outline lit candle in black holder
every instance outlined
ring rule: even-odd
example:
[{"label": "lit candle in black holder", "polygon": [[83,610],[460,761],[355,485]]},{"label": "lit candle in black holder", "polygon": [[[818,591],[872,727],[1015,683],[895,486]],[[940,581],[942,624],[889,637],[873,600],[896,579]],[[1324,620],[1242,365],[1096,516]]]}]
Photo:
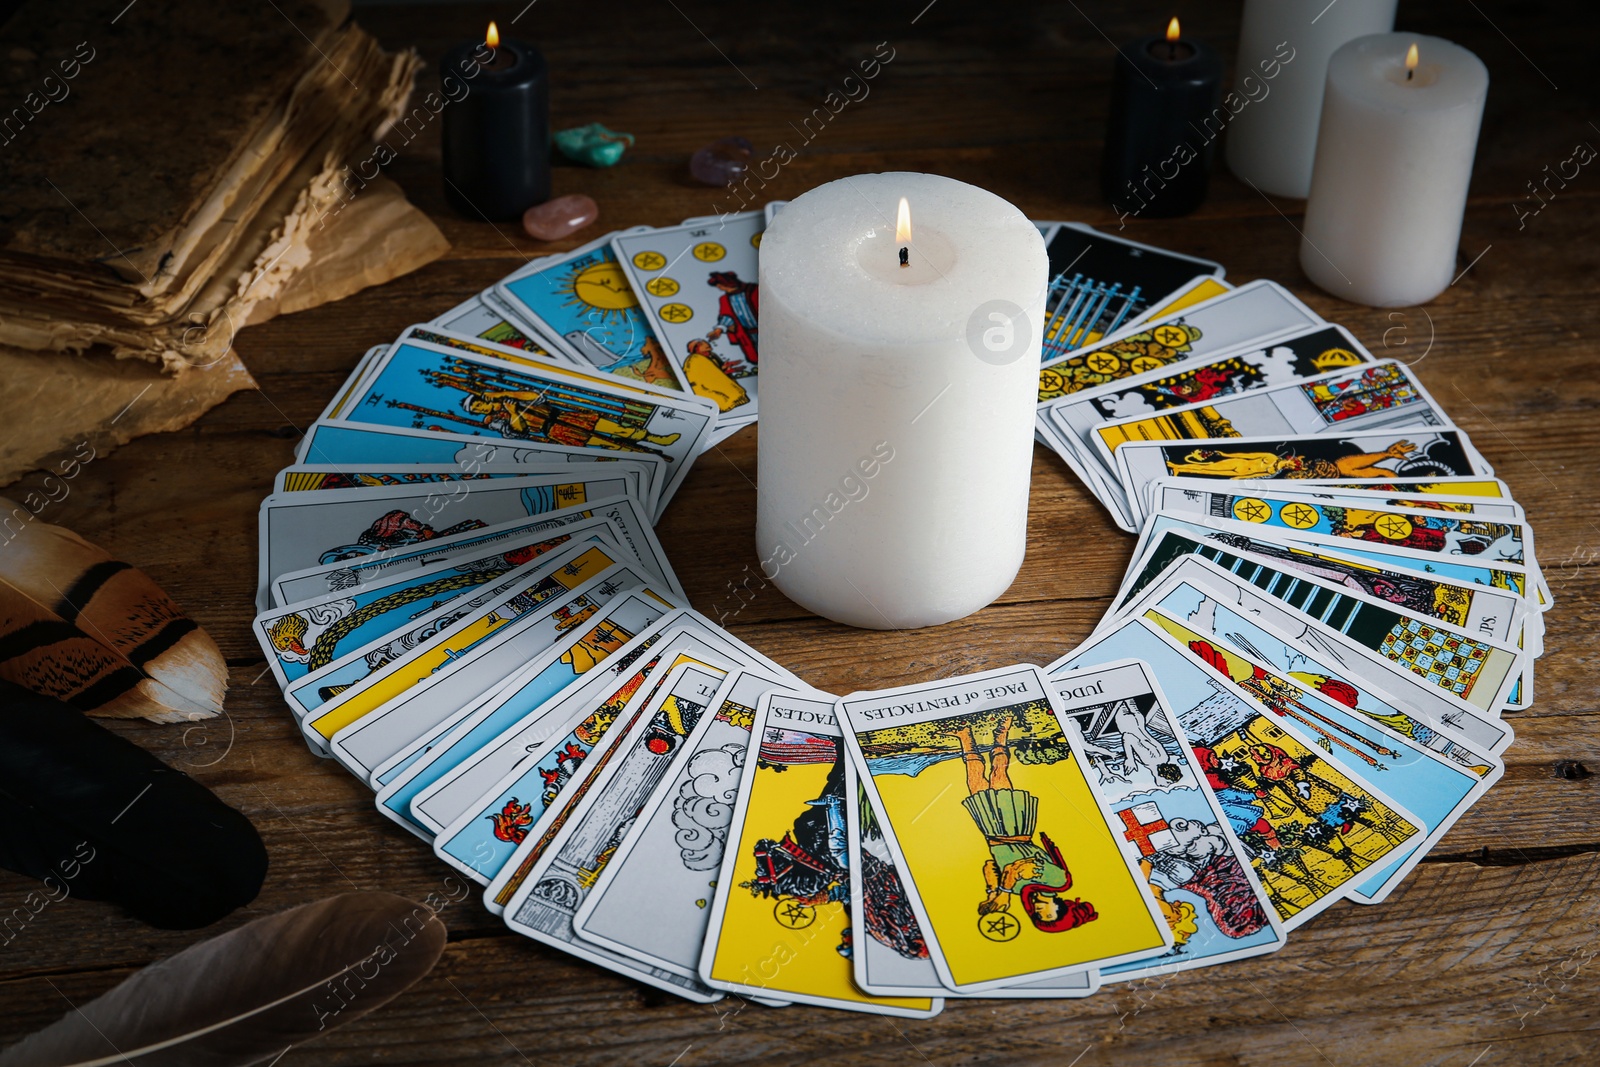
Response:
[{"label": "lit candle in black holder", "polygon": [[443,108],[443,168],[446,196],[454,207],[469,218],[518,219],[526,209],[550,198],[550,140],[547,63],[539,51],[524,42],[500,38],[495,24],[491,21],[484,41],[461,45],[447,53],[441,65],[441,87],[448,103]]},{"label": "lit candle in black holder", "polygon": [[1163,218],[1186,214],[1198,207],[1206,195],[1215,142],[1230,114],[1220,108],[1222,60],[1202,43],[1181,36],[1178,18],[1171,19],[1166,34],[1149,36],[1123,45],[1115,62],[1110,112],[1102,168],[1102,189],[1120,216]]}]

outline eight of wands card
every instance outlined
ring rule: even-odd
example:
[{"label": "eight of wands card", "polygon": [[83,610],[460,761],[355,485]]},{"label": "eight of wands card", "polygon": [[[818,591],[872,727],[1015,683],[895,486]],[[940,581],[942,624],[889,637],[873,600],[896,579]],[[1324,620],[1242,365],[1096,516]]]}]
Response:
[{"label": "eight of wands card", "polygon": [[1214,795],[1205,787],[1193,753],[1146,664],[1137,661],[1104,665],[1055,677],[1061,720],[1095,775],[1112,813],[1124,824],[1123,836],[1138,848],[1141,869],[1175,938],[1172,950],[1160,957],[1100,969],[1103,982],[1177,972],[1275,951],[1286,939],[1276,912]]},{"label": "eight of wands card", "polygon": [[773,692],[762,697],[752,727],[752,752],[746,756],[698,972],[707,985],[745,995],[899,1016],[929,1017],[943,1008],[938,998],[879,998],[863,993],[851,982],[852,931],[848,905],[849,878],[845,818],[845,750],[831,697]]},{"label": "eight of wands card", "polygon": [[1423,833],[1419,821],[1364,781],[1346,775],[1320,754],[1283,730],[1273,713],[1196,659],[1160,628],[1140,618],[1101,631],[1050,667],[1052,677],[1130,658],[1142,660],[1159,682],[1209,784],[1287,930],[1292,930],[1342,897],[1391,860],[1407,842]]},{"label": "eight of wands card", "polygon": [[687,472],[715,418],[715,406],[692,397],[676,398],[584,382],[556,370],[512,363],[438,345],[409,341],[397,344],[381,359],[343,417],[347,422],[491,437],[517,442],[548,443],[615,453],[658,456],[671,464],[663,497],[669,497]]},{"label": "eight of wands card", "polygon": [[1255,341],[1322,322],[1321,318],[1281,286],[1263,279],[1186,308],[1172,316],[1126,328],[1089,347],[1047,363],[1041,369],[1039,403]]},{"label": "eight of wands card", "polygon": [[715,402],[722,418],[743,421],[755,418],[757,408],[758,328],[757,248],[766,225],[761,211],[730,215],[725,221],[693,224],[619,235],[611,242],[619,264],[628,277],[668,356],[694,394]]},{"label": "eight of wands card", "polygon": [[965,677],[844,697],[837,703],[875,809],[883,814],[884,834],[942,982],[957,992],[975,992],[1074,971],[1163,955],[1173,947],[1173,935],[1139,867],[1139,857],[1120,820],[1108,812],[1082,753],[1060,725],[1053,690],[1038,667],[1021,665]]}]

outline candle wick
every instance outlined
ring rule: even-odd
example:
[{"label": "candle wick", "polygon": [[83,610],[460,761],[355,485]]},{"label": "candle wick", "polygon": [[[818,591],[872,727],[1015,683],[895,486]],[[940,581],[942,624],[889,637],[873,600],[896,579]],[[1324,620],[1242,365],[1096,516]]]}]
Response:
[{"label": "candle wick", "polygon": [[1406,73],[1406,80],[1411,81],[1414,76],[1414,70],[1408,69]]},{"label": "candle wick", "polygon": [[902,268],[909,267],[908,258],[909,247],[901,247],[899,251],[899,263]]}]

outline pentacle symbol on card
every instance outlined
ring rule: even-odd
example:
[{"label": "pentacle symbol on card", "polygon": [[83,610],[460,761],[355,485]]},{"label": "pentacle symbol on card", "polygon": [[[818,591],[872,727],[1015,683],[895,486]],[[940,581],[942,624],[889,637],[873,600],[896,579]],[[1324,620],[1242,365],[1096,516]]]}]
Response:
[{"label": "pentacle symbol on card", "polygon": [[1175,349],[1186,345],[1190,339],[1188,333],[1180,326],[1167,325],[1154,328],[1152,335],[1153,339],[1162,346]]},{"label": "pentacle symbol on card", "polygon": [[635,267],[641,270],[650,271],[658,270],[666,265],[666,258],[661,253],[653,251],[641,251],[633,256],[632,261]]},{"label": "pentacle symbol on card", "polygon": [[762,237],[762,233],[759,232],[751,236],[750,242],[753,247],[759,249]]},{"label": "pentacle symbol on card", "polygon": [[1255,498],[1242,498],[1236,500],[1232,508],[1232,512],[1235,518],[1241,521],[1256,523],[1266,522],[1271,517],[1271,508],[1265,501]]},{"label": "pentacle symbol on card", "polygon": [[1414,528],[1412,522],[1403,516],[1394,514],[1385,514],[1377,517],[1372,524],[1374,529],[1385,538],[1392,540],[1403,540],[1411,535]]},{"label": "pentacle symbol on card", "polygon": [[1121,359],[1115,355],[1107,352],[1096,352],[1086,357],[1085,364],[1092,372],[1103,374],[1108,374],[1117,371],[1121,365]]},{"label": "pentacle symbol on card", "polygon": [[682,323],[693,317],[693,311],[688,305],[676,302],[663,305],[657,312],[664,321],[672,323]]},{"label": "pentacle symbol on card", "polygon": [[1157,357],[1149,356],[1137,356],[1129,362],[1131,372],[1135,374],[1141,374],[1165,365],[1165,361]]},{"label": "pentacle symbol on card", "polygon": [[709,241],[700,243],[694,246],[692,253],[695,258],[703,262],[713,262],[723,259],[726,255],[726,250],[724,246],[718,243]]},{"label": "pentacle symbol on card", "polygon": [[1282,521],[1288,526],[1295,529],[1308,529],[1316,525],[1320,517],[1319,511],[1314,507],[1301,503],[1290,503],[1284,505],[1280,510],[1279,515]]},{"label": "pentacle symbol on card", "polygon": [[773,911],[775,920],[781,925],[789,929],[802,929],[811,925],[816,917],[814,907],[796,900],[781,900],[775,904]]},{"label": "pentacle symbol on card", "polygon": [[667,276],[658,276],[645,283],[645,288],[647,292],[654,296],[662,298],[669,297],[677,293],[680,289],[679,282]]},{"label": "pentacle symbol on card", "polygon": [[980,915],[978,922],[978,929],[981,935],[989,940],[997,942],[1007,942],[1016,938],[1021,932],[1021,923],[1007,911],[1001,911]]}]

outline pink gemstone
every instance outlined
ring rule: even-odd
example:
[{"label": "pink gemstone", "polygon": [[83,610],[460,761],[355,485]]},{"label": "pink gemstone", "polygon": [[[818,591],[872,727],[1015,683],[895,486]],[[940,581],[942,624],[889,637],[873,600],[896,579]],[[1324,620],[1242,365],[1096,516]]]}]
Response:
[{"label": "pink gemstone", "polygon": [[591,224],[598,218],[599,210],[597,203],[585,194],[567,194],[530,208],[524,213],[522,221],[525,231],[533,238],[544,241],[557,241]]}]

